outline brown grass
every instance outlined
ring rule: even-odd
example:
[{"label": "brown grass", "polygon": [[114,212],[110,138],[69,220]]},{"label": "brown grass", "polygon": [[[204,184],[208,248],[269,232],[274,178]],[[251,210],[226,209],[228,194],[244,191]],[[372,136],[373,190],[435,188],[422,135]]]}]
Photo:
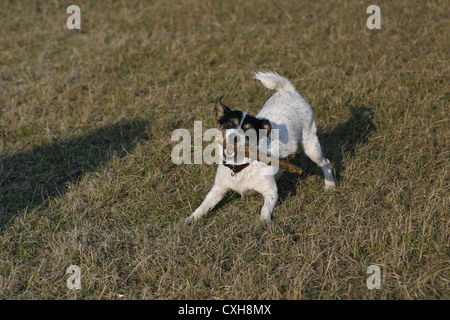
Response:
[{"label": "brown grass", "polygon": [[[30,299],[41,298],[116,299],[120,293],[129,299],[444,299],[450,298],[450,260],[448,80],[449,10],[445,1],[376,1],[382,12],[382,30],[367,30],[366,25],[368,1],[180,1],[81,1],[82,31],[66,30],[67,6],[77,1],[1,1],[0,104],[0,299]],[[293,161],[304,170],[300,177],[287,173],[280,185],[280,199],[270,227],[261,226],[258,219],[263,198],[230,196],[202,221],[187,227],[180,222],[198,206],[213,183],[215,165],[174,165],[170,160],[172,130],[179,128],[192,130],[194,120],[203,120],[203,130],[216,126],[212,111],[214,100],[225,93],[224,103],[255,114],[271,93],[250,77],[255,69],[269,69],[289,78],[314,108],[323,149],[333,164],[338,188],[331,195],[323,192],[323,175],[302,153]],[[65,269],[72,263],[81,267],[82,290],[67,290]],[[382,290],[366,289],[366,268],[375,263],[382,270]]]}]

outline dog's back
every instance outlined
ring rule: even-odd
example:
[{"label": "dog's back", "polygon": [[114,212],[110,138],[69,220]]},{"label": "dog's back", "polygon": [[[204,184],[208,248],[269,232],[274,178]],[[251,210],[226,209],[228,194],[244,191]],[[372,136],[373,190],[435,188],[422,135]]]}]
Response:
[{"label": "dog's back", "polygon": [[278,129],[280,146],[280,156],[285,157],[296,152],[298,145],[302,145],[302,141],[305,135],[316,134],[315,119],[311,108],[307,101],[296,91],[294,86],[285,78],[273,72],[255,72],[255,78],[261,81],[263,85],[269,89],[278,91],[265,103],[263,107],[257,115],[257,117],[268,119],[272,125],[272,129]]}]

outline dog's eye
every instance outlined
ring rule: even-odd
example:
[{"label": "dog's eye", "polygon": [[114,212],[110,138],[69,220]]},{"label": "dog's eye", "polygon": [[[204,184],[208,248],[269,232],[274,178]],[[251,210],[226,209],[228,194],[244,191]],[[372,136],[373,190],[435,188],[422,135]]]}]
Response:
[{"label": "dog's eye", "polygon": [[228,122],[225,124],[227,125],[225,126],[230,128],[234,126],[234,123],[230,122]]}]

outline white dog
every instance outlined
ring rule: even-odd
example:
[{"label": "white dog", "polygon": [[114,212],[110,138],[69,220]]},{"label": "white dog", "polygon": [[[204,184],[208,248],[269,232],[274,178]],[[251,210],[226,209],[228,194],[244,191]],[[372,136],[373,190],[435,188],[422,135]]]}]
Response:
[{"label": "white dog", "polygon": [[[277,152],[271,153],[283,158],[296,153],[298,145],[302,147],[306,155],[322,169],[325,177],[325,190],[331,189],[336,185],[330,168],[330,161],[323,156],[322,151],[316,132],[315,118],[311,108],[307,101],[296,91],[294,86],[285,78],[273,72],[255,72],[255,78],[261,81],[265,87],[277,91],[265,104],[256,117],[241,111],[233,111],[221,103],[221,98],[218,99],[215,106],[216,118],[220,124],[220,130],[227,139],[234,134],[239,141],[240,133],[254,129],[257,133],[258,144],[262,138],[258,133],[262,130],[267,133],[269,147],[276,142]],[[260,218],[262,222],[271,222],[271,215],[278,199],[278,191],[276,182],[282,174],[282,170],[274,170],[272,174],[267,174],[267,169],[272,168],[262,162],[247,159],[242,163],[232,161],[235,155],[233,151],[226,149],[221,154],[221,162],[218,167],[214,185],[200,206],[187,218],[186,222],[195,221],[204,215],[221,201],[228,191],[232,190],[241,194],[242,196],[260,194],[264,196],[264,204],[262,208]],[[278,135],[271,134],[277,130]]]}]

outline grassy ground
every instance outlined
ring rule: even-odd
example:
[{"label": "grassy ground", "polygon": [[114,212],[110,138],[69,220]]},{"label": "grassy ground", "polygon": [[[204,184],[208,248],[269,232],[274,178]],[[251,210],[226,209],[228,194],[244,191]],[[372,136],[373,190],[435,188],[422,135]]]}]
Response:
[{"label": "grassy ground", "polygon": [[[0,97],[0,299],[24,299],[45,298],[117,299],[119,293],[130,299],[381,299],[450,298],[449,132],[449,7],[445,1],[160,1],[80,1],[82,23],[80,31],[66,29],[66,7],[78,1],[0,1]],[[213,182],[215,165],[174,165],[170,160],[172,130],[179,128],[193,129],[194,120],[202,120],[204,130],[216,126],[212,109],[214,99],[225,93],[225,104],[255,114],[272,93],[250,77],[255,69],[269,69],[288,77],[313,107],[324,152],[333,164],[338,188],[331,194],[323,193],[323,176],[311,161],[299,153],[294,162],[305,170],[301,177],[286,174],[279,186],[281,196],[270,227],[259,225],[262,197],[240,198],[232,194],[201,222],[186,227],[180,222],[200,204]],[[381,6],[382,30],[366,29],[366,8],[373,3]],[[81,290],[67,290],[65,269],[72,264],[81,267]],[[381,267],[382,289],[368,291],[366,269],[373,264]]]}]

